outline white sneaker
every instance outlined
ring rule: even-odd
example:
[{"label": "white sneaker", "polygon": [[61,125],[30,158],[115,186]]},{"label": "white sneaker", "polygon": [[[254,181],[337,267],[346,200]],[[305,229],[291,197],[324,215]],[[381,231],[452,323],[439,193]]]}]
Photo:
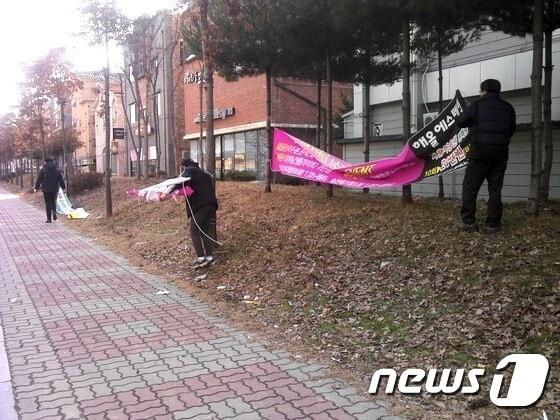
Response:
[{"label": "white sneaker", "polygon": [[197,269],[206,266],[208,263],[205,257],[197,257],[193,262],[191,267],[195,269]]},{"label": "white sneaker", "polygon": [[205,262],[206,260],[207,265],[211,265],[215,264],[216,260],[215,260],[214,256],[210,255],[205,257]]}]

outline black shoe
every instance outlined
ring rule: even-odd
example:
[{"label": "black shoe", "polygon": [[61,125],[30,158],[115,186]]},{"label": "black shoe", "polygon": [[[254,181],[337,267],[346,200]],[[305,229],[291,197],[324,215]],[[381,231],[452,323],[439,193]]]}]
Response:
[{"label": "black shoe", "polygon": [[55,214],[54,213],[52,218],[55,222],[57,219],[57,215]]},{"label": "black shoe", "polygon": [[491,226],[485,225],[482,230],[483,230],[484,233],[491,234],[499,232],[501,230],[501,226]]},{"label": "black shoe", "polygon": [[50,220],[46,220],[45,224],[46,223],[52,223],[52,221]]},{"label": "black shoe", "polygon": [[478,225],[477,227],[476,223],[469,224],[462,222],[461,222],[459,226],[459,229],[464,231],[467,232],[473,232],[478,230]]}]

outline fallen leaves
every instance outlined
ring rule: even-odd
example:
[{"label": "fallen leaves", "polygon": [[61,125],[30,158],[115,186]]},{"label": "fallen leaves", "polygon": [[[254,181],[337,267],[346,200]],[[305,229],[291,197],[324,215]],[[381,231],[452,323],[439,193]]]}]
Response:
[{"label": "fallen leaves", "polygon": [[[275,186],[273,194],[266,194],[258,184],[218,183],[220,206],[218,217],[219,239],[226,244],[218,253],[218,264],[198,276],[188,267],[193,255],[187,235],[184,207],[173,203],[139,204],[125,197],[126,188],[144,186],[137,181],[118,179],[115,186],[115,216],[110,220],[88,219],[77,227],[92,235],[101,236],[114,247],[156,265],[163,272],[205,288],[209,299],[224,303],[247,322],[307,349],[308,353],[332,361],[366,382],[376,368],[391,367],[401,370],[408,367],[471,368],[481,364],[492,370],[499,359],[514,352],[536,352],[546,355],[555,367],[560,360],[560,287],[559,280],[560,250],[558,237],[559,213],[554,205],[539,218],[528,218],[515,206],[506,206],[504,230],[498,235],[458,232],[454,222],[458,212],[453,202],[421,200],[404,208],[398,199],[337,192],[334,199],[326,199],[321,188]],[[458,395],[432,401],[430,410],[472,412],[489,405],[486,399],[470,399]],[[560,390],[558,369],[551,369],[551,378],[540,406],[554,413],[549,402],[558,400]],[[102,213],[102,191],[92,191],[79,198],[79,206]],[[480,395],[487,395],[487,384]],[[515,414],[525,416],[523,409]]]}]

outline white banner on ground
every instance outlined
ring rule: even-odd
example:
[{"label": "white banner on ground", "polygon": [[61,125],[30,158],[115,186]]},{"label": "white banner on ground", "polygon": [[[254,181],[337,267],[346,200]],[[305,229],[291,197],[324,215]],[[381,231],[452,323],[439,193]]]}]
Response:
[{"label": "white banner on ground", "polygon": [[83,219],[89,216],[89,215],[83,208],[73,209],[71,204],[68,198],[61,188],[59,189],[56,201],[56,209],[57,213],[65,215],[71,219]]}]

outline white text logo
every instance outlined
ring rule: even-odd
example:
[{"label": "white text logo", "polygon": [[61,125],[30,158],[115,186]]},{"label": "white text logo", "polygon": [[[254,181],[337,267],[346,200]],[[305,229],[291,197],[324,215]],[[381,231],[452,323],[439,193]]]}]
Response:
[{"label": "white text logo", "polygon": [[[393,394],[396,387],[401,394],[421,394],[423,385],[426,392],[432,394],[453,394],[459,392],[466,394],[476,394],[480,389],[478,378],[484,376],[486,370],[479,368],[470,370],[465,373],[465,369],[445,369],[441,370],[433,369],[426,371],[422,369],[412,368],[403,371],[399,376],[394,369],[380,369],[373,374],[368,393],[376,395],[378,391],[380,383],[383,378],[387,379],[385,394]],[[527,407],[538,401],[544,391],[549,369],[549,363],[545,356],[537,354],[513,354],[503,358],[497,365],[495,369],[499,372],[505,371],[510,364],[515,364],[507,392],[504,388],[504,374],[496,373],[493,378],[490,391],[490,398],[493,404],[500,407]]]}]

